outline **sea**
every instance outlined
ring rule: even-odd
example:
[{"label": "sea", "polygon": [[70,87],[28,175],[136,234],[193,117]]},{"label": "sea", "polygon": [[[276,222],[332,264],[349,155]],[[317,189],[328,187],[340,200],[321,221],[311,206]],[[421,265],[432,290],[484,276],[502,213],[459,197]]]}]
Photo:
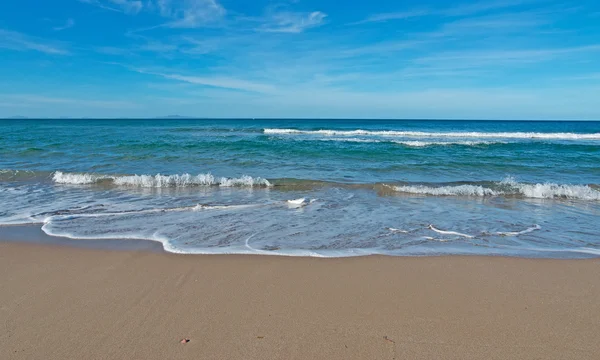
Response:
[{"label": "sea", "polygon": [[147,240],[161,243],[167,252],[186,254],[249,254],[321,257],[346,257],[378,254],[396,256],[485,255],[549,258],[587,258],[600,256],[600,122],[379,120],[207,119],[60,119],[0,120],[0,227],[34,225],[50,236],[68,238],[83,242],[96,239]]}]

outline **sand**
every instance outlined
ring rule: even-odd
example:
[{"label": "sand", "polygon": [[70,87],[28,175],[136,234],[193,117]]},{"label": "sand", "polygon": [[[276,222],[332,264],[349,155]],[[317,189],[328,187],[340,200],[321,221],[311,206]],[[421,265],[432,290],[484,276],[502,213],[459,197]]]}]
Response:
[{"label": "sand", "polygon": [[[600,359],[600,260],[540,260],[493,257],[458,257],[412,258],[374,257],[335,259],[320,259],[253,256],[187,256],[141,251],[114,251],[2,242],[0,248],[0,359]],[[188,338],[190,343],[180,344],[181,338]]]}]

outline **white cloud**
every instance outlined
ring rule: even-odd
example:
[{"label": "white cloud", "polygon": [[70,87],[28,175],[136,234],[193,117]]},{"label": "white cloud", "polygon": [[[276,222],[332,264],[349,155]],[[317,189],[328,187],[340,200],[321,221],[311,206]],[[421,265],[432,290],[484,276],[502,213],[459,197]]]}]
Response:
[{"label": "white cloud", "polygon": [[132,14],[136,14],[140,12],[142,10],[143,6],[142,2],[139,0],[108,0],[112,3],[120,7],[125,13]]},{"label": "white cloud", "polygon": [[462,69],[484,67],[489,67],[525,64],[534,64],[549,61],[561,57],[568,57],[576,54],[598,52],[600,51],[600,44],[593,44],[584,46],[556,48],[534,49],[508,50],[497,49],[485,50],[458,51],[435,53],[425,57],[418,58],[414,60],[415,64],[442,66],[447,68]]},{"label": "white cloud", "polygon": [[71,28],[75,26],[75,21],[71,18],[69,18],[64,25],[60,26],[54,27],[53,30],[58,31],[60,31]]},{"label": "white cloud", "polygon": [[291,12],[286,11],[282,12],[275,12],[268,15],[264,24],[256,30],[266,32],[293,33],[300,33],[307,29],[320,26],[325,23],[324,22],[328,14],[318,11],[307,13]]},{"label": "white cloud", "polygon": [[141,0],[77,0],[80,2],[96,6],[105,10],[124,13],[129,14],[137,14],[142,10],[144,6]]},{"label": "white cloud", "polygon": [[383,13],[371,15],[363,20],[359,21],[349,24],[350,25],[358,25],[368,23],[373,23],[384,22],[392,20],[403,20],[412,18],[425,16],[431,13],[429,10],[411,10],[409,11],[399,12]]},{"label": "white cloud", "polygon": [[466,3],[447,8],[429,9],[420,9],[396,12],[373,14],[362,20],[350,24],[353,25],[377,22],[382,22],[396,20],[403,20],[411,18],[427,16],[443,16],[456,17],[465,16],[488,12],[488,11],[511,8],[531,3],[538,2],[542,0],[487,0],[471,3]]},{"label": "white cloud", "polygon": [[59,45],[47,42],[47,41],[29,36],[24,34],[12,31],[0,29],[0,48],[3,48],[18,51],[36,51],[48,54],[57,55],[67,55],[70,53]]},{"label": "white cloud", "polygon": [[527,28],[535,28],[550,23],[550,20],[536,13],[508,13],[510,14],[490,15],[480,16],[467,18],[445,23],[442,27],[442,33],[452,34],[457,33],[473,33],[478,34],[485,32],[500,30],[505,34],[509,31],[520,32]]},{"label": "white cloud", "polygon": [[226,13],[226,9],[215,0],[156,0],[156,6],[161,16],[171,19],[165,26],[176,28],[194,28],[220,20]]},{"label": "white cloud", "polygon": [[541,0],[484,0],[479,2],[467,3],[453,7],[440,10],[439,13],[448,16],[464,16],[476,14],[494,10],[516,7],[532,3],[538,2]]},{"label": "white cloud", "polygon": [[275,87],[271,85],[235,78],[220,76],[190,76],[178,74],[157,72],[140,69],[132,69],[135,71],[140,73],[154,75],[162,77],[166,79],[175,80],[187,83],[212,87],[245,91],[249,92],[266,93],[271,93],[275,91]]}]

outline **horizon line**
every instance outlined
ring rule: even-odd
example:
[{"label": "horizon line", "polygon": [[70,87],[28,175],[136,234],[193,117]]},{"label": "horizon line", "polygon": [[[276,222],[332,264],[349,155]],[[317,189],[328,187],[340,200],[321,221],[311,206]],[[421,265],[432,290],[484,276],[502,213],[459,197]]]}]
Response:
[{"label": "horizon line", "polygon": [[582,119],[511,119],[491,118],[483,119],[435,118],[347,118],[339,117],[329,118],[325,117],[321,118],[301,117],[297,118],[293,117],[203,117],[181,116],[138,117],[37,117],[15,116],[9,117],[0,117],[0,120],[260,120],[296,120],[300,121],[317,120],[350,121],[494,121],[517,122],[600,122],[600,119],[592,119],[588,120]]}]

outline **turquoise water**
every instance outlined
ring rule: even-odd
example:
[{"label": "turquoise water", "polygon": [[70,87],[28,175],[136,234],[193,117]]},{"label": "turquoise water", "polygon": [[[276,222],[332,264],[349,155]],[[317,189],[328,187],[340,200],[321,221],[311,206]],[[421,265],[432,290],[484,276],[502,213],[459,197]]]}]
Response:
[{"label": "turquoise water", "polygon": [[160,241],[167,251],[186,253],[246,253],[313,256],[483,254],[542,257],[587,257],[600,255],[600,122],[418,121],[338,120],[0,120],[0,224],[39,224],[47,234],[82,239],[124,238]]}]

